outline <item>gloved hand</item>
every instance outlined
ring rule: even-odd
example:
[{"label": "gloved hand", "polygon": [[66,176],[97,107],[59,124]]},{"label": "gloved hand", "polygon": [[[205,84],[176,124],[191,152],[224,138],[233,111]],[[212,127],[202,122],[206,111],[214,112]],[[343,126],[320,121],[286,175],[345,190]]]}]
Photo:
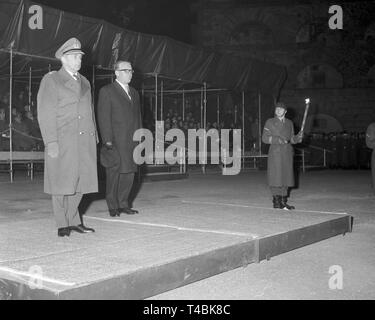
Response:
[{"label": "gloved hand", "polygon": [[52,142],[48,143],[46,147],[47,147],[47,154],[52,158],[57,158],[59,154],[59,147],[57,142]]},{"label": "gloved hand", "polygon": [[283,144],[281,145],[286,144],[289,142],[287,140],[281,137],[278,137],[278,140],[279,144]]},{"label": "gloved hand", "polygon": [[113,149],[113,146],[111,141],[107,142],[103,145],[109,150]]},{"label": "gloved hand", "polygon": [[303,139],[303,133],[301,130],[296,136],[296,143],[301,143]]}]

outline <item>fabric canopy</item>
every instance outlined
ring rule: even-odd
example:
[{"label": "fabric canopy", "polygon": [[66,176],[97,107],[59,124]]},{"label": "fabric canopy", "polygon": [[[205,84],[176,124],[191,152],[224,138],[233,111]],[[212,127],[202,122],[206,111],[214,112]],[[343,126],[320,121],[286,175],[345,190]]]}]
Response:
[{"label": "fabric canopy", "polygon": [[[128,60],[132,62],[136,72],[145,75],[156,75],[177,81],[201,84],[206,83],[208,88],[222,88],[241,91],[254,91],[266,93],[277,96],[286,76],[285,68],[275,64],[253,59],[246,59],[227,54],[222,54],[196,47],[165,37],[139,33],[120,28],[102,20],[82,16],[55,9],[26,0],[6,0],[0,2],[0,49],[6,52],[11,48],[16,54],[23,55],[36,59],[49,59],[50,63],[54,63],[54,53],[69,37],[76,37],[81,41],[83,49],[86,53],[84,63],[110,69],[115,61],[119,59]],[[35,5],[42,9],[42,29],[34,29],[30,27],[30,20],[35,19]],[[6,66],[5,55],[1,54],[0,66]],[[0,69],[2,76],[5,70]]]}]

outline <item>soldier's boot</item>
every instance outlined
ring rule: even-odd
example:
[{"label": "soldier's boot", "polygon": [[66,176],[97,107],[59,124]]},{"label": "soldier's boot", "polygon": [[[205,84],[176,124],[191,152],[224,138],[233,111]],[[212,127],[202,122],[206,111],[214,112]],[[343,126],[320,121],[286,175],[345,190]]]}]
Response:
[{"label": "soldier's boot", "polygon": [[273,208],[280,209],[282,209],[281,198],[281,196],[273,196]]},{"label": "soldier's boot", "polygon": [[295,207],[287,204],[287,196],[282,196],[281,199],[281,208],[285,210],[291,210],[295,209]]}]

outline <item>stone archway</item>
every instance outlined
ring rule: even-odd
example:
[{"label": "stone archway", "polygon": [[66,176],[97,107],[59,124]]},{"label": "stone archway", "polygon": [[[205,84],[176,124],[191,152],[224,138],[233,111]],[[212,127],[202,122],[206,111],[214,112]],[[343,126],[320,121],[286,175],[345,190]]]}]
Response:
[{"label": "stone archway", "polygon": [[375,40],[375,22],[371,22],[373,23],[369,24],[364,34],[364,40],[367,41],[371,41]]},{"label": "stone archway", "polygon": [[298,74],[296,78],[296,87],[299,88],[343,88],[343,78],[341,74],[335,68],[328,64],[316,63],[304,67]]},{"label": "stone archway", "polygon": [[256,21],[247,21],[237,25],[230,33],[230,38],[229,43],[233,45],[272,45],[274,41],[274,37],[272,32],[270,28],[263,23]]},{"label": "stone archway", "polygon": [[296,43],[309,43],[311,40],[311,25],[309,24],[305,24],[301,26],[298,31],[295,39]]},{"label": "stone archway", "polygon": [[368,77],[368,85],[372,87],[374,87],[375,85],[375,63],[369,70],[367,75]]},{"label": "stone archway", "polygon": [[334,117],[330,115],[322,113],[318,113],[318,114],[308,116],[306,120],[305,131],[306,133],[315,132],[321,132],[325,133],[336,132],[341,132],[343,129],[343,127],[339,121]]}]

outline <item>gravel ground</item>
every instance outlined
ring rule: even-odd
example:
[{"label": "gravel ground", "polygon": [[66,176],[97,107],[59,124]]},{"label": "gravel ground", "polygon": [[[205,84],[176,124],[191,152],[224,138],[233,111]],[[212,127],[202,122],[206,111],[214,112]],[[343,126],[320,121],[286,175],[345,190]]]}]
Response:
[{"label": "gravel ground", "polygon": [[[338,236],[274,257],[270,260],[229,271],[159,295],[149,298],[153,300],[228,299],[242,300],[253,299],[325,299],[329,300],[346,299],[375,299],[375,197],[371,188],[371,178],[370,171],[360,171],[325,170],[313,171],[298,175],[298,188],[292,190],[289,202],[302,210],[338,212],[346,212],[354,217],[353,232],[342,236]],[[135,208],[153,204],[162,203],[164,199],[207,201],[221,203],[245,204],[270,207],[272,203],[266,182],[266,171],[241,172],[238,176],[223,176],[219,173],[208,170],[205,175],[197,171],[191,172],[188,180],[182,180],[144,183],[140,189],[134,204]],[[17,175],[14,184],[9,183],[9,177],[5,174],[0,174],[0,199],[9,206],[14,199],[25,201],[25,215],[14,216],[14,212],[0,210],[0,222],[10,219],[23,219],[27,212],[27,203],[32,199],[32,204],[37,205],[38,201],[42,203],[50,197],[42,193],[42,178],[40,174],[31,183],[25,176]],[[23,183],[21,193],[19,185]]]},{"label": "gravel ground", "polygon": [[[370,171],[330,171],[309,171],[299,176],[299,188],[292,191],[289,202],[294,204],[298,209],[342,212],[346,212],[354,217],[353,232],[342,236],[338,236],[274,257],[269,261],[263,261],[258,264],[251,264],[244,268],[238,268],[150,298],[156,300],[163,299],[170,300],[210,299],[208,300],[231,299],[239,300],[248,299],[299,299],[303,300],[322,299],[326,300],[349,299],[375,299],[375,198],[370,187]],[[247,197],[247,201],[263,205],[270,205],[270,201],[265,184],[265,172],[255,172],[237,176],[237,187],[231,177],[227,186],[220,185],[214,189],[217,196],[219,192],[221,202],[224,198],[229,201]],[[191,177],[199,182],[203,176]]]}]

